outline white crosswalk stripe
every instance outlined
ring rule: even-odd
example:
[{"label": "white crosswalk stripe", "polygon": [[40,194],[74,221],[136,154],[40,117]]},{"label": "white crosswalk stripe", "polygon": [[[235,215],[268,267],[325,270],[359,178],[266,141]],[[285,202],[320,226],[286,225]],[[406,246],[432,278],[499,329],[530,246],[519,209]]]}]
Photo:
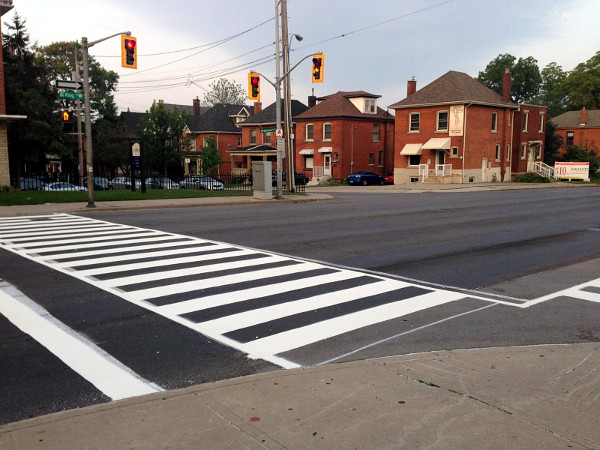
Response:
[{"label": "white crosswalk stripe", "polygon": [[0,247],[56,270],[70,275],[247,353],[252,357],[265,359],[285,367],[296,367],[295,363],[280,358],[278,354],[364,327],[466,298],[464,293],[418,285],[387,277],[213,241],[64,214],[0,219]]}]

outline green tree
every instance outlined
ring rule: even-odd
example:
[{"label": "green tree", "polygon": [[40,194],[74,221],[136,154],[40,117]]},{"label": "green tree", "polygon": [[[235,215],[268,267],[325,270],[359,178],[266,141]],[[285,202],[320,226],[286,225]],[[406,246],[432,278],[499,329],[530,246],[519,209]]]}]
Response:
[{"label": "green tree", "polygon": [[219,79],[208,86],[212,89],[205,94],[203,98],[200,102],[202,106],[213,106],[218,103],[240,105],[244,105],[247,97],[247,93],[242,86],[234,81],[230,81],[224,78]]},{"label": "green tree", "polygon": [[574,70],[570,72],[565,81],[564,85],[569,97],[569,109],[574,110],[585,108],[588,109],[600,109],[600,51],[587,61],[576,66]]},{"label": "green tree", "polygon": [[556,126],[551,120],[546,123],[545,137],[544,156],[544,162],[549,165],[554,165],[554,162],[558,159],[559,151],[563,144],[562,137],[556,134]]},{"label": "green tree", "polygon": [[35,57],[36,48],[30,44],[30,40],[25,21],[15,12],[12,23],[4,24],[8,32],[3,35],[3,55],[5,66],[5,89],[7,113],[27,116],[26,120],[16,121],[8,125],[8,140],[11,176],[17,178],[22,170],[43,172],[47,153],[63,157],[63,162],[74,162],[72,137],[62,132],[62,120],[57,112],[56,95],[47,80],[47,70]]},{"label": "green tree", "polygon": [[577,162],[590,162],[589,171],[590,174],[595,174],[599,167],[599,161],[598,157],[596,153],[597,149],[586,150],[586,149],[576,146],[568,146],[563,158],[561,158],[562,161]]},{"label": "green tree", "polygon": [[554,62],[550,62],[541,72],[542,82],[539,95],[534,99],[534,103],[548,107],[548,114],[550,118],[555,117],[567,111],[568,103],[568,97],[567,90],[565,86],[565,81],[568,74],[563,71],[562,67]]},{"label": "green tree", "polygon": [[201,154],[201,161],[200,165],[202,173],[211,174],[217,171],[220,165],[225,162],[221,157],[218,152],[214,135],[211,135],[206,141],[206,145],[202,147]]},{"label": "green tree", "polygon": [[503,78],[506,67],[510,70],[512,76],[511,91],[511,100],[518,103],[528,101],[534,98],[539,92],[542,80],[537,62],[533,57],[521,58],[517,60],[515,56],[508,54],[500,54],[486,66],[485,71],[480,71],[477,80],[502,96]]},{"label": "green tree", "polygon": [[180,153],[186,149],[188,144],[183,135],[183,131],[189,119],[187,112],[183,109],[176,108],[169,110],[164,103],[155,101],[147,113],[144,121],[138,131],[144,145],[144,152],[145,162],[149,169],[168,176],[180,172]]}]

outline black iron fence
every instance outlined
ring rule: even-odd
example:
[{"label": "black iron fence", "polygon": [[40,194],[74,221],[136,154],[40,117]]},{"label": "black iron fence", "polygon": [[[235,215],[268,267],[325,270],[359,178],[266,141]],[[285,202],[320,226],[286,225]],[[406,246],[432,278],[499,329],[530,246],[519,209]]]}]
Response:
[{"label": "black iron fence", "polygon": [[[231,174],[220,174],[215,176],[205,175],[191,175],[177,181],[161,175],[148,177],[144,180],[146,189],[183,189],[219,191],[223,190],[232,191],[249,191],[253,190],[252,174],[235,175]],[[87,177],[80,177],[76,174],[62,173],[27,173],[11,182],[12,186],[23,191],[30,190],[61,191],[87,191]],[[105,177],[94,176],[94,190],[107,190],[132,189],[133,184],[130,177],[116,177],[111,180]],[[298,193],[304,193],[308,178],[302,173],[296,173],[294,191]],[[135,179],[135,190],[142,189],[142,183],[140,179]],[[284,189],[287,189],[287,178],[284,172],[283,181]],[[276,177],[273,176],[272,185],[276,189]]]}]

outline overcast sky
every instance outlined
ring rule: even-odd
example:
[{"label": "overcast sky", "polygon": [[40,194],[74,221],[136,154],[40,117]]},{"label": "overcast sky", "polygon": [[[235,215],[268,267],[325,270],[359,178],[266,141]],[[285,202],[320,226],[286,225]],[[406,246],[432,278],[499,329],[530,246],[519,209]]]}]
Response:
[{"label": "overcast sky", "polygon": [[[377,104],[384,108],[406,97],[406,81],[414,75],[420,88],[453,69],[474,76],[499,54],[509,53],[517,57],[533,56],[541,69],[551,62],[556,62],[565,70],[571,70],[579,63],[587,60],[600,50],[600,0],[370,0],[288,0],[289,32],[304,36],[302,42],[292,41],[291,65],[305,56],[320,51],[325,53],[324,83],[311,84],[311,63],[305,60],[292,74],[292,97],[305,103],[313,88],[317,96],[343,91],[363,90],[383,96]],[[106,68],[120,73],[120,84],[115,96],[118,109],[144,112],[156,98],[170,103],[191,105],[195,97],[202,99],[211,82],[222,76],[247,87],[247,73],[251,68],[274,80],[275,62],[262,62],[275,54],[274,0],[169,0],[87,0],[83,1],[13,0],[14,9],[2,17],[2,32],[7,33],[5,23],[11,23],[15,12],[25,19],[31,39],[41,45],[62,41],[80,41],[84,36],[93,41],[123,31],[130,31],[138,40],[138,70],[120,68],[120,38],[114,38],[90,47],[90,53]],[[261,94],[264,107],[276,100],[274,89],[263,81]]]}]

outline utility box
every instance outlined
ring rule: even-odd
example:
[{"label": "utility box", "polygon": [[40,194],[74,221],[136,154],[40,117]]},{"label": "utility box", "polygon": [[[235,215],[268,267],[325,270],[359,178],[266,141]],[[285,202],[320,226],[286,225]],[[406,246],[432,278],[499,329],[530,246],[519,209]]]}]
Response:
[{"label": "utility box", "polygon": [[267,200],[273,198],[272,189],[272,163],[269,161],[258,161],[252,163],[253,187],[253,198],[258,199],[263,199]]}]

